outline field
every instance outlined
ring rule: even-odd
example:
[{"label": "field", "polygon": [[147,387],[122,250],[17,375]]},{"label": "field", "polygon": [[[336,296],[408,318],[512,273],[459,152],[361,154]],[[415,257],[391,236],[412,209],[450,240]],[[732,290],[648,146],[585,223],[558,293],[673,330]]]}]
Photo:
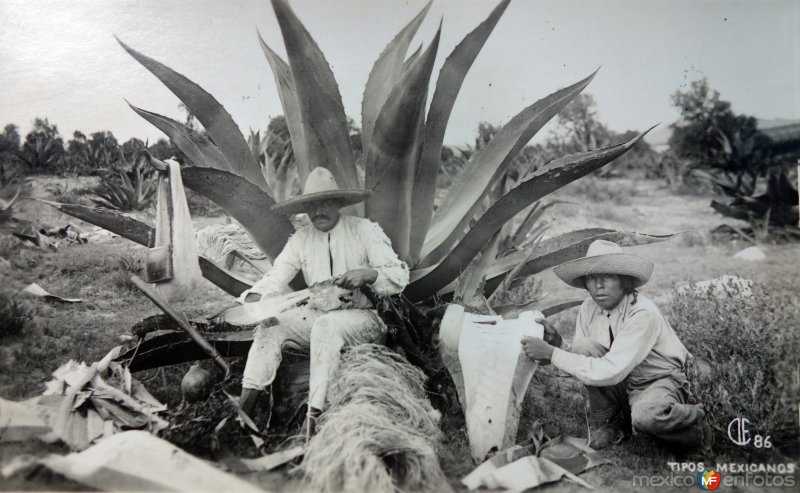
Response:
[{"label": "field", "polygon": [[[0,240],[0,256],[9,261],[0,265],[0,280],[6,295],[14,295],[33,281],[54,294],[84,299],[83,303],[61,304],[21,296],[17,298],[28,311],[28,320],[18,334],[4,335],[0,343],[0,396],[15,401],[41,393],[50,373],[67,360],[97,361],[138,321],[159,311],[127,283],[128,275],[141,271],[142,248],[120,238],[82,245],[62,243],[57,251],[42,251],[4,235]],[[708,196],[676,195],[656,181],[588,177],[565,188],[552,197],[568,202],[554,206],[547,215],[550,235],[588,227],[605,227],[655,234],[684,232],[667,242],[632,249],[636,254],[652,259],[656,265],[652,281],[641,290],[668,313],[675,300],[674,287],[731,273],[750,279],[779,299],[800,291],[800,270],[797,244],[760,244],[768,257],[763,261],[749,262],[733,258],[735,253],[751,244],[735,239],[714,237],[710,231],[725,220],[708,208]],[[538,419],[551,437],[563,434],[585,437],[586,432],[578,383],[546,368],[538,373],[529,391],[519,438],[525,438],[526,426]],[[602,489],[633,492],[632,476],[668,474],[667,462],[695,460],[680,451],[667,451],[645,437],[637,436],[610,449],[605,456],[612,462],[582,475],[584,480]],[[463,431],[457,430],[446,438],[452,449],[441,462],[454,487],[458,487],[458,479],[471,470]],[[230,298],[207,282],[194,300],[177,305],[191,318],[210,314],[230,303]],[[174,384],[186,368],[174,368],[138,376],[160,398],[173,406],[180,400]],[[34,201],[26,201],[17,215],[45,227],[62,226],[76,221]],[[77,485],[40,474],[27,481],[17,481],[0,485],[0,489],[74,489]],[[549,271],[541,276],[541,293],[549,293],[548,299],[582,297],[581,293],[560,283]],[[18,453],[65,452],[58,447],[35,444],[13,445],[4,444],[0,446],[0,467]],[[775,459],[775,455],[758,456],[751,450],[727,450],[712,459],[719,462],[764,462]],[[570,339],[575,309],[554,317],[556,326]],[[278,476],[245,478],[271,488],[279,488]],[[53,199],[53,188],[34,183],[34,195]],[[562,482],[546,491],[570,491],[581,487]],[[800,306],[794,304],[786,308],[795,319],[800,321]],[[199,224],[208,224],[212,219],[200,218]]]}]

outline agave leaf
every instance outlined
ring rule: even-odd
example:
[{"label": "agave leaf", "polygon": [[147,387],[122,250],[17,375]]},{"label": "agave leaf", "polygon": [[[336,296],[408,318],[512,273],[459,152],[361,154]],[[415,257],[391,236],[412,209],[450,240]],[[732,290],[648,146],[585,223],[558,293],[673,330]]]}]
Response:
[{"label": "agave leaf", "polygon": [[411,41],[425,17],[432,3],[431,0],[426,5],[395,37],[385,48],[376,61],[368,77],[362,102],[362,137],[363,149],[368,149],[371,142],[373,131],[383,107],[401,75],[407,50]]},{"label": "agave leaf", "polygon": [[229,162],[216,146],[207,138],[198,132],[183,124],[167,117],[141,109],[129,103],[128,104],[135,112],[166,134],[172,141],[191,162],[193,166],[208,167],[225,171],[232,171]]},{"label": "agave leaf", "polygon": [[289,132],[300,182],[304,184],[310,171],[310,164],[300,109],[300,105],[289,65],[267,46],[259,32],[258,38],[263,51],[273,72],[281,103]]},{"label": "agave leaf", "polygon": [[18,185],[15,193],[11,199],[7,201],[0,198],[0,212],[5,212],[10,210],[19,197],[22,187]]},{"label": "agave leaf", "polygon": [[539,306],[542,300],[534,300],[529,302],[520,304],[512,304],[495,307],[493,307],[495,313],[506,318],[517,318],[520,312],[531,310],[539,310],[546,318],[571,308],[582,304],[584,300],[574,300],[564,301],[542,308]]},{"label": "agave leaf", "polygon": [[422,52],[423,45],[421,44],[403,63],[401,74],[407,71],[411,65],[413,65]]},{"label": "agave leaf", "polygon": [[277,256],[294,230],[287,217],[270,209],[276,203],[272,197],[242,177],[224,171],[208,168],[187,167],[181,173],[185,185],[196,192],[214,201],[242,225],[259,248],[272,259]]},{"label": "agave leaf", "polygon": [[198,256],[199,263],[203,276],[224,291],[233,296],[238,297],[243,292],[253,286],[248,281],[227,270],[210,259],[204,256]]},{"label": "agave leaf", "polygon": [[543,241],[538,245],[530,249],[520,251],[502,259],[498,260],[487,275],[487,290],[492,290],[502,281],[503,273],[508,269],[522,264],[511,280],[510,286],[514,287],[527,277],[568,261],[585,256],[589,246],[593,241],[600,240],[612,241],[624,247],[635,246],[656,243],[673,238],[677,234],[656,235],[619,231],[602,228],[590,228],[560,235]]},{"label": "agave leaf", "polygon": [[412,201],[412,221],[415,225],[410,241],[411,247],[412,263],[417,264],[431,222],[436,188],[436,180],[440,165],[443,140],[451,112],[465,76],[511,0],[503,0],[480,25],[464,38],[447,58],[441,69],[427,118],[423,150],[416,177]]},{"label": "agave leaf", "polygon": [[580,306],[584,300],[569,300],[571,301],[562,302],[539,309],[545,317],[549,317],[556,314],[577,306]]},{"label": "agave leaf", "polygon": [[[486,147],[476,152],[464,166],[462,171],[448,189],[448,193],[433,219],[421,251],[422,266],[434,265],[442,259],[458,240],[462,238],[469,223],[481,205],[481,201],[506,170],[516,154],[535,134],[546,123],[587,86],[597,72],[579,82],[556,92],[538,101],[518,114],[502,128]],[[488,240],[494,230],[484,240]]]},{"label": "agave leaf", "polygon": [[95,208],[74,204],[68,204],[49,201],[41,199],[35,199],[55,208],[64,213],[100,227],[144,246],[152,248],[155,244],[155,229],[149,225],[116,211],[100,208]]},{"label": "agave leaf", "polygon": [[341,188],[352,189],[361,188],[357,174],[351,147],[344,109],[338,87],[330,67],[318,46],[285,0],[271,0],[283,36],[297,96],[305,140],[308,147],[308,156],[310,167],[323,166],[330,170]]},{"label": "agave leaf", "polygon": [[471,306],[476,306],[481,300],[484,290],[483,286],[485,281],[488,270],[495,261],[498,251],[500,236],[498,231],[486,246],[481,252],[479,257],[471,262],[469,266],[466,270],[458,279],[455,295],[455,301]]},{"label": "agave leaf", "polygon": [[598,150],[572,155],[557,159],[528,176],[524,181],[497,201],[476,223],[456,246],[436,268],[425,276],[410,285],[407,290],[413,302],[424,299],[433,294],[456,278],[461,271],[481,249],[496,231],[527,206],[563,186],[609,163],[629,150],[653,127],[625,143]]},{"label": "agave leaf", "polygon": [[435,38],[423,55],[403,73],[386,101],[379,115],[365,159],[366,186],[374,192],[365,204],[368,217],[381,225],[401,259],[408,260],[411,223],[411,194],[414,184],[414,177],[421,150],[421,139],[424,128],[424,115],[428,84],[432,70],[440,35],[438,30]]},{"label": "agave leaf", "polygon": [[127,52],[152,73],[174,93],[198,119],[227,160],[233,173],[243,177],[269,194],[266,182],[262,174],[258,163],[252,154],[240,130],[230,115],[215,98],[199,86],[181,74],[153,59],[131,48],[118,39],[118,41]]}]

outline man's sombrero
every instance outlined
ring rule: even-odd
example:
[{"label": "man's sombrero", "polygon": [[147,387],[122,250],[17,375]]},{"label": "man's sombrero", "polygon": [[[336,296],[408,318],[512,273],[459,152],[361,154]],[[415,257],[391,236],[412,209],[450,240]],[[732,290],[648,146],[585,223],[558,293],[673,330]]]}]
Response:
[{"label": "man's sombrero", "polygon": [[654,263],[641,257],[624,253],[621,247],[615,243],[604,240],[596,240],[590,244],[586,256],[582,258],[566,262],[554,268],[554,273],[563,281],[569,285],[578,288],[585,289],[584,277],[590,274],[613,274],[630,276],[636,280],[634,287],[638,288],[648,282],[654,267]]},{"label": "man's sombrero", "polygon": [[354,189],[346,190],[340,190],[331,171],[323,167],[316,167],[309,175],[305,184],[302,194],[291,198],[281,203],[273,205],[270,209],[287,214],[295,214],[305,212],[310,203],[322,200],[335,200],[341,203],[341,208],[350,205],[363,201],[371,195],[371,191]]}]

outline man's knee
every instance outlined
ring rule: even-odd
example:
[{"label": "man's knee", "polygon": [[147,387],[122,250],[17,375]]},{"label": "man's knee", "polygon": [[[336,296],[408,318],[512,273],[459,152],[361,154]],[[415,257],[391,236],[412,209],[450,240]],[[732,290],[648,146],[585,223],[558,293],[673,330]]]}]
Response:
[{"label": "man's knee", "polygon": [[258,324],[254,330],[253,347],[260,348],[268,348],[281,347],[290,336],[289,332],[283,325],[266,326],[263,324]]},{"label": "man's knee", "polygon": [[313,348],[329,347],[338,350],[344,345],[344,341],[334,321],[334,317],[325,315],[318,318],[312,325],[310,339],[312,349]]},{"label": "man's knee", "polygon": [[607,351],[607,349],[597,342],[592,339],[584,337],[577,337],[573,342],[571,352],[585,356],[596,357],[602,357]]}]

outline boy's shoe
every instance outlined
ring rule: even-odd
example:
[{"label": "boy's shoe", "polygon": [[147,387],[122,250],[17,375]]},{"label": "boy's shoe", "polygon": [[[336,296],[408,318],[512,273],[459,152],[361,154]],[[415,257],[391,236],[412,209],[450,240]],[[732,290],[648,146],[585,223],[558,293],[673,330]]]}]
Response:
[{"label": "boy's shoe", "polygon": [[626,434],[620,427],[609,423],[608,423],[596,428],[591,431],[591,438],[588,446],[596,450],[600,450],[619,443],[625,438]]},{"label": "boy's shoe", "polygon": [[710,414],[704,410],[704,415],[700,426],[702,437],[700,447],[701,451],[705,456],[709,456],[713,452],[715,437],[715,432],[713,426],[713,420]]}]

